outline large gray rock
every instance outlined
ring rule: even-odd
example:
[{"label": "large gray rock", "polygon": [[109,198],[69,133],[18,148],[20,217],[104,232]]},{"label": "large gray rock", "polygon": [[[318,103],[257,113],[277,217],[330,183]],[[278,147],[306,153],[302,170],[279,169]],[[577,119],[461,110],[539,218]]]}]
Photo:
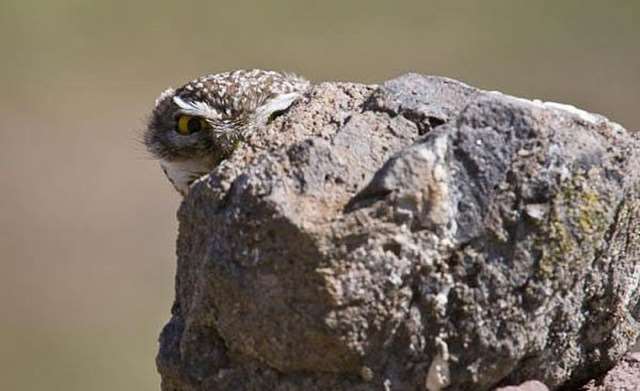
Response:
[{"label": "large gray rock", "polygon": [[157,361],[164,390],[484,390],[536,379],[553,388],[578,385],[611,367],[634,344],[640,325],[640,143],[629,132],[602,117],[557,104],[534,102],[476,89],[449,79],[406,74],[379,87],[345,83],[326,83],[316,86],[305,100],[253,137],[226,161],[195,185],[179,210],[178,263],[174,314],[162,333]]}]

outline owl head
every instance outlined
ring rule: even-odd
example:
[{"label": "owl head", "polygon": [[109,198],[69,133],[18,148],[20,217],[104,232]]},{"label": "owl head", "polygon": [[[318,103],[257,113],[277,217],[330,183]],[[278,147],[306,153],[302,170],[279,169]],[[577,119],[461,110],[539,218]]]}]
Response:
[{"label": "owl head", "polygon": [[184,195],[193,181],[209,172],[224,159],[228,157],[247,135],[258,127],[266,125],[273,116],[286,110],[301,94],[310,85],[307,81],[296,76],[271,71],[253,70],[251,71],[238,71],[203,76],[188,83],[177,89],[170,88],[164,91],[156,101],[144,135],[144,143],[151,154],[158,159],[167,176],[179,192]]}]

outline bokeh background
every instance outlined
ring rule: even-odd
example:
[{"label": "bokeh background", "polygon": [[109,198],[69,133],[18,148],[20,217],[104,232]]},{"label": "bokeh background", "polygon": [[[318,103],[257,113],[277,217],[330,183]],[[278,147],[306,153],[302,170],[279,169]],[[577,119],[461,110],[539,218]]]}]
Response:
[{"label": "bokeh background", "polygon": [[154,367],[157,334],[168,317],[173,296],[174,246],[177,226],[174,214],[181,200],[137,141],[156,96],[167,86],[176,86],[203,73],[255,67],[294,71],[314,80],[345,80],[375,83],[409,71],[450,76],[483,88],[500,90],[516,95],[565,102],[604,114],[631,129],[640,129],[640,2],[582,0],[394,1],[162,1],[2,0],[0,7],[0,390],[158,390],[159,380]]}]

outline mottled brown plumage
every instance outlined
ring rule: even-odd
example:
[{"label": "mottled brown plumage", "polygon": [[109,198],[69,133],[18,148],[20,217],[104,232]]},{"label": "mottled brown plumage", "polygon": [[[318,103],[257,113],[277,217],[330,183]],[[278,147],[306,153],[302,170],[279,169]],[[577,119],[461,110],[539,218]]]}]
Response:
[{"label": "mottled brown plumage", "polygon": [[166,175],[180,193],[184,195],[193,181],[206,174],[230,154],[245,137],[257,128],[266,125],[272,115],[285,110],[309,88],[309,82],[297,75],[262,70],[236,71],[206,75],[196,79],[175,90],[169,89],[162,93],[157,100],[144,136],[145,145],[154,157],[158,158]]}]

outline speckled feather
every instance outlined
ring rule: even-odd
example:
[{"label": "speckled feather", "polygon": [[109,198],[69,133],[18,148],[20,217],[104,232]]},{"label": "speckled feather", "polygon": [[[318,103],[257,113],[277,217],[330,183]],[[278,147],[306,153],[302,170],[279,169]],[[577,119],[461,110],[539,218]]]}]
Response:
[{"label": "speckled feather", "polygon": [[[233,150],[249,133],[266,124],[269,116],[276,112],[285,110],[309,88],[310,84],[307,80],[293,74],[254,69],[256,70],[239,70],[216,74],[205,75],[189,82],[175,90],[169,89],[162,93],[157,100],[144,137],[145,144],[150,152],[161,161],[161,165],[167,176],[182,195],[186,194],[189,185],[200,176],[206,174],[230,154]],[[180,135],[175,130],[178,116],[185,114],[202,118],[210,125],[210,129],[190,135]]]},{"label": "speckled feather", "polygon": [[176,91],[175,95],[185,99],[201,101],[205,101],[216,110],[224,118],[232,119],[250,114],[267,101],[277,95],[304,90],[308,87],[309,82],[295,75],[255,69],[250,71],[240,70],[217,74],[206,75],[191,81]]}]

